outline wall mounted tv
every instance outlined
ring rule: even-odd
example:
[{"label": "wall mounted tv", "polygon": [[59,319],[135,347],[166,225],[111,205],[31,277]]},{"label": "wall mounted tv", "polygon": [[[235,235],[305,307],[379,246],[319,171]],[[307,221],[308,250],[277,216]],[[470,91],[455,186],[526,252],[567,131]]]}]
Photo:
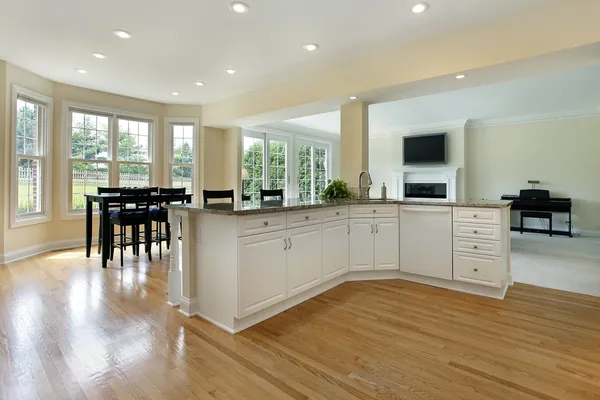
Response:
[{"label": "wall mounted tv", "polygon": [[447,133],[441,133],[439,134],[433,134],[410,136],[403,137],[403,160],[404,165],[421,164],[447,164]]}]

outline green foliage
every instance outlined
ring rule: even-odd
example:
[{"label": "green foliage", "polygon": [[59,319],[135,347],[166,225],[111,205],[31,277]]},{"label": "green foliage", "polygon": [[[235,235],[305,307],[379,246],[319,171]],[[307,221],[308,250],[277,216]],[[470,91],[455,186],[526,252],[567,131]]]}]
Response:
[{"label": "green foliage", "polygon": [[328,186],[324,190],[320,197],[323,200],[348,199],[354,198],[352,194],[348,189],[348,182],[344,181],[340,179],[334,180],[328,180]]}]

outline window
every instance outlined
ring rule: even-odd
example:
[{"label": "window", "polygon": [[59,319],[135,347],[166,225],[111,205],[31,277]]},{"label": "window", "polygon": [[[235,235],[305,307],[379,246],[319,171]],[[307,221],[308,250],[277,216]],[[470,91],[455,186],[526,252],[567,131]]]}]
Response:
[{"label": "window", "polygon": [[329,145],[301,140],[297,140],[297,160],[298,196],[301,201],[311,201],[318,200],[323,190],[326,188],[329,175],[329,158]]},{"label": "window", "polygon": [[289,187],[288,189],[289,175],[288,170],[289,138],[280,135],[262,134],[244,134],[244,150],[242,163],[243,167],[248,173],[248,178],[243,180],[243,195],[249,195],[252,201],[260,200],[260,189],[282,189],[284,193],[284,198],[288,196]]},{"label": "window", "polygon": [[52,99],[13,85],[13,147],[14,161],[11,171],[12,180],[11,203],[11,227],[50,221],[51,217],[51,171],[50,167],[51,117]]},{"label": "window", "polygon": [[155,119],[128,116],[108,111],[98,111],[85,107],[67,106],[68,112],[67,118],[69,130],[67,134],[69,151],[68,168],[69,183],[68,188],[68,211],[78,213],[85,208],[85,194],[97,194],[97,188],[113,186],[128,187],[148,187],[152,181],[152,141]]},{"label": "window", "polygon": [[195,188],[195,172],[195,140],[196,122],[171,122],[169,125],[170,138],[169,143],[170,150],[169,157],[169,162],[168,181],[171,187],[179,188],[186,187],[186,193],[193,193]]}]

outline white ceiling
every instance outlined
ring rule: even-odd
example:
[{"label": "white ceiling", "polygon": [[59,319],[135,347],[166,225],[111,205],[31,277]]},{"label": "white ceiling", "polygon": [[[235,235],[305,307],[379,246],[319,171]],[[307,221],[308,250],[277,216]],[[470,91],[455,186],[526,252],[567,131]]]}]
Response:
[{"label": "white ceiling", "polygon": [[[409,11],[417,0],[246,0],[252,10],[246,14],[235,14],[229,10],[229,0],[0,0],[0,58],[55,81],[145,99],[168,103],[202,104],[233,96],[341,62],[465,27],[541,5],[549,0],[429,0],[430,10],[418,16]],[[115,29],[123,29],[132,33],[134,38],[126,40],[116,38],[111,32]],[[316,42],[322,48],[313,54],[303,51],[302,44]],[[109,56],[105,61],[92,58],[91,52],[100,52]],[[234,67],[239,72],[232,76],[223,71]],[[76,67],[90,71],[84,75],[77,74]],[[203,88],[193,84],[196,80],[207,82]],[[180,96],[171,95],[175,90]]]},{"label": "white ceiling", "polygon": [[[465,89],[371,105],[369,109],[370,134],[375,135],[393,132],[416,126],[471,119],[508,118],[541,115],[550,115],[572,111],[600,112],[600,65],[593,65],[585,68],[573,69],[539,76],[480,86]],[[293,125],[321,132],[339,134],[340,130],[340,111],[326,113],[284,121],[288,125]]]}]

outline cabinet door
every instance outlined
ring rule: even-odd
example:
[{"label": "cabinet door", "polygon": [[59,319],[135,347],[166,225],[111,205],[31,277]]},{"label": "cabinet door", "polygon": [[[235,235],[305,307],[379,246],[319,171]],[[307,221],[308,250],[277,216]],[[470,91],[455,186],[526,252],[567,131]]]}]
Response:
[{"label": "cabinet door", "polygon": [[322,276],[321,261],[321,224],[300,228],[292,229],[287,231],[288,248],[287,253],[287,298],[291,297],[320,284]]},{"label": "cabinet door", "polygon": [[284,300],[286,296],[286,270],[285,231],[251,236],[238,239],[238,285],[239,303],[238,316],[241,318]]},{"label": "cabinet door", "polygon": [[345,274],[349,269],[349,231],[348,220],[342,220],[339,221],[322,224],[322,267],[323,271],[322,278],[323,282],[327,281],[341,275]]},{"label": "cabinet door", "polygon": [[375,240],[374,244],[375,248],[374,255],[374,268],[377,270],[395,270],[399,269],[399,224],[397,218],[374,218],[375,228]]},{"label": "cabinet door", "polygon": [[400,209],[400,270],[404,272],[443,279],[451,280],[453,275],[452,260],[452,212],[451,207],[443,206],[416,206],[402,205]]},{"label": "cabinet door", "polygon": [[374,223],[372,218],[367,219],[349,219],[350,233],[350,271],[357,271],[374,270]]}]

